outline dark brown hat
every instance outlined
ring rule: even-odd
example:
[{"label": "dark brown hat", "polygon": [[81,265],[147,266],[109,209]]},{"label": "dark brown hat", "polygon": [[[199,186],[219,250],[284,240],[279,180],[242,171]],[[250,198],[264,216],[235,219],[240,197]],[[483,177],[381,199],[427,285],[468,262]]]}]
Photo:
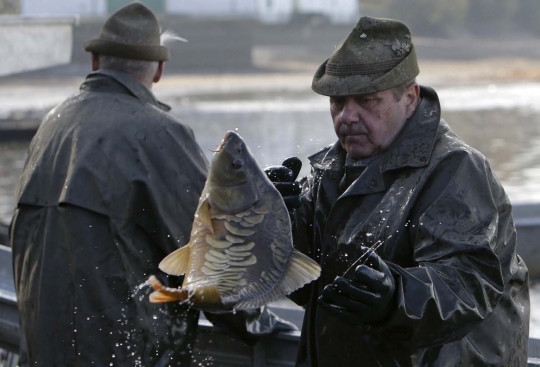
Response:
[{"label": "dark brown hat", "polygon": [[157,19],[155,15],[149,8],[138,2],[134,2],[118,10],[108,18],[103,27],[99,38],[89,41],[84,44],[84,49],[89,52],[105,55],[113,56],[130,59],[134,59],[152,61],[167,61],[170,57],[168,48],[160,45],[160,27]]},{"label": "dark brown hat", "polygon": [[328,96],[337,96],[372,93],[388,89],[405,82],[413,80],[419,73],[415,48],[412,42],[410,31],[406,25],[396,20],[367,17],[361,18],[355,27],[344,41],[337,47],[328,60],[321,65],[316,72],[312,84],[312,89],[317,93]]}]

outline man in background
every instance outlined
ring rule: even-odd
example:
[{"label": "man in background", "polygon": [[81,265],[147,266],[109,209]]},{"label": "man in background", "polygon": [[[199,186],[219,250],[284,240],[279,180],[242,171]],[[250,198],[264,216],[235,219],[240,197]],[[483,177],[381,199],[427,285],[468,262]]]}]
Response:
[{"label": "man in background", "polygon": [[[194,214],[207,176],[207,162],[190,129],[167,112],[171,109],[157,100],[151,89],[160,79],[170,51],[160,43],[160,27],[154,14],[141,3],[132,3],[112,14],[106,22],[99,37],[86,43],[85,50],[91,53],[92,70],[77,93],[50,111],[41,124],[29,148],[29,155],[18,187],[16,208],[10,230],[17,298],[29,365],[45,366],[190,366],[200,312],[176,302],[157,306],[149,303],[145,283],[151,274],[157,274],[166,285],[176,287],[181,284],[182,278],[168,279],[158,270],[158,264],[167,254],[188,243]],[[259,334],[270,333],[276,325],[291,327],[264,310],[210,317],[215,322],[236,333],[246,341],[254,341],[247,328]]]}]

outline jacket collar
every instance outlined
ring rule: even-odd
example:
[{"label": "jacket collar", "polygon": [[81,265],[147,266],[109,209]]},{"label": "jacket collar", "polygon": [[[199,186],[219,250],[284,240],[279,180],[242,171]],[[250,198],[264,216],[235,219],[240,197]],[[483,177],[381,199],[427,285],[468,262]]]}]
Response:
[{"label": "jacket collar", "polygon": [[[355,181],[342,195],[363,194],[378,192],[384,190],[383,172],[404,167],[422,167],[428,164],[432,153],[440,120],[440,103],[436,92],[431,88],[421,86],[420,96],[421,100],[413,114],[389,149],[374,160],[361,175],[362,179]],[[328,175],[323,175],[321,183],[325,186],[326,190],[335,191],[330,189],[333,185],[327,177],[342,177],[346,157],[346,153],[338,141],[331,146],[325,148],[309,157],[311,164],[315,170],[332,173]]]},{"label": "jacket collar", "polygon": [[[134,78],[127,74],[122,72],[110,69],[101,69],[89,74],[86,80],[81,87],[81,89],[92,89],[92,83],[96,77],[103,76],[111,78],[122,86],[134,97],[142,101],[153,105],[165,111],[170,111],[171,107],[161,102],[159,102],[151,90]],[[85,86],[90,88],[84,88]]]},{"label": "jacket collar", "polygon": [[441,115],[440,103],[436,92],[431,88],[421,86],[421,91],[420,96],[421,100],[417,108],[396,139],[388,151],[384,153],[385,159],[383,166],[383,172],[404,167],[422,167],[428,164],[433,150],[440,121]]}]

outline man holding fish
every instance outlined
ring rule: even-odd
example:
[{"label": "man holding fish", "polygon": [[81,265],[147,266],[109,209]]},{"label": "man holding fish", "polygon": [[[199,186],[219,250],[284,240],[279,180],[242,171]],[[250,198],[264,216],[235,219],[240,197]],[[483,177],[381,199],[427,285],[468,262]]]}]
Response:
[{"label": "man holding fish", "polygon": [[338,141],[310,157],[312,171],[302,182],[300,202],[295,206],[294,167],[287,161],[284,165],[268,168],[267,173],[285,197],[291,211],[295,209],[293,228],[295,248],[314,259],[322,266],[321,277],[293,294],[291,298],[306,308],[297,366],[526,366],[527,360],[529,310],[528,269],[516,252],[516,236],[511,204],[485,158],[455,135],[442,117],[439,100],[434,90],[417,84],[416,77],[419,73],[415,49],[408,27],[396,20],[362,17],[352,31],[315,73],[311,89],[330,98],[330,111]]}]

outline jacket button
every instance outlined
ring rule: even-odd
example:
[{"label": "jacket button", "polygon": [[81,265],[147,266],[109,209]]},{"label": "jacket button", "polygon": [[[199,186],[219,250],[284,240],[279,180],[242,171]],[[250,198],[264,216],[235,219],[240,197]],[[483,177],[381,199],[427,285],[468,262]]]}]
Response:
[{"label": "jacket button", "polygon": [[372,180],[369,181],[369,185],[371,186],[375,186],[377,185],[377,181],[372,179]]}]

